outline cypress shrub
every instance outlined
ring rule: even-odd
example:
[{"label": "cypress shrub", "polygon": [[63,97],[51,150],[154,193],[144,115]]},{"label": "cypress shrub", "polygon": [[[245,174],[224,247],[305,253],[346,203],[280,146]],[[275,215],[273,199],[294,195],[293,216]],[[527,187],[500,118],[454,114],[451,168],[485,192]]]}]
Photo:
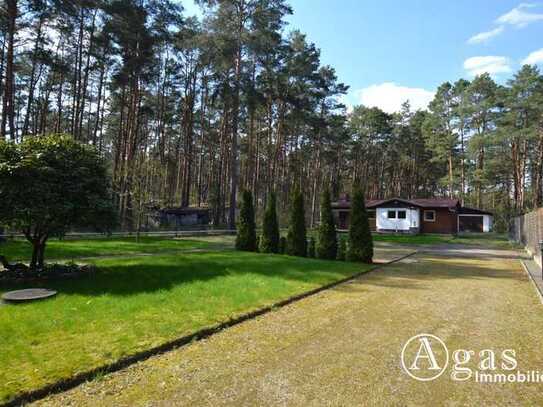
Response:
[{"label": "cypress shrub", "polygon": [[282,236],[279,241],[279,253],[284,254],[286,253],[287,241],[286,237]]},{"label": "cypress shrub", "polygon": [[314,258],[316,257],[316,252],[315,248],[316,244],[314,237],[310,237],[310,238],[307,250],[307,257]]},{"label": "cypress shrub", "polygon": [[323,259],[336,259],[338,247],[336,229],[331,204],[330,192],[328,188],[325,188],[321,197],[321,209],[320,224],[318,228],[318,240],[316,250],[317,257]]},{"label": "cypress shrub", "polygon": [[279,253],[279,242],[280,238],[279,231],[279,227],[276,209],[276,197],[275,193],[271,193],[267,203],[263,219],[262,232],[262,236],[260,242],[260,251],[263,253]]},{"label": "cypress shrub", "polygon": [[303,197],[301,191],[297,188],[294,192],[292,197],[289,220],[289,226],[287,236],[287,254],[297,256],[306,257],[307,253],[307,243],[305,219],[305,214]]},{"label": "cypress shrub", "polygon": [[237,250],[247,251],[256,252],[256,229],[252,196],[250,191],[245,190],[242,194],[242,200],[240,210],[235,246]]},{"label": "cypress shrub", "polygon": [[358,261],[366,263],[372,263],[373,253],[373,242],[368,220],[367,212],[366,212],[364,195],[361,188],[357,187],[354,192],[353,195],[351,211],[351,222],[349,230],[348,253],[348,259],[352,261]]},{"label": "cypress shrub", "polygon": [[339,240],[337,256],[337,260],[341,261],[345,261],[346,260],[347,250],[347,240],[346,236],[341,236]]}]

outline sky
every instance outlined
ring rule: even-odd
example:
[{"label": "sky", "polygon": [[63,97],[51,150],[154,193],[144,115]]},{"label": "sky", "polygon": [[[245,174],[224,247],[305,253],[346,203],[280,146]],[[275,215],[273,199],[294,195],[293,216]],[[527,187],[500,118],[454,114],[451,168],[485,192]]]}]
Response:
[{"label": "sky", "polygon": [[[453,82],[460,78],[472,79],[477,74],[488,72],[498,83],[505,83],[525,63],[536,64],[543,69],[543,3],[499,0],[289,0],[294,14],[287,17],[288,25],[285,30],[299,29],[321,49],[321,62],[335,67],[339,80],[351,87],[344,101],[349,106],[361,104],[379,107],[388,112],[398,111],[401,103],[408,99],[414,109],[424,109],[432,98],[437,86],[446,81]],[[183,2],[188,14],[194,14],[197,9],[189,0]]]}]

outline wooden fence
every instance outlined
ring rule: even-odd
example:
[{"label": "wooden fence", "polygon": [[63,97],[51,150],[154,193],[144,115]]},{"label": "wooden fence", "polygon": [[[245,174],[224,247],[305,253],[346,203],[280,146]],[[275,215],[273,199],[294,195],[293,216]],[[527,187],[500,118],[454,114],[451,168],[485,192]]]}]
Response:
[{"label": "wooden fence", "polygon": [[510,239],[525,246],[526,250],[533,256],[535,261],[541,266],[542,260],[542,255],[539,242],[543,240],[543,208],[540,208],[529,213],[514,218],[510,228],[509,235]]}]

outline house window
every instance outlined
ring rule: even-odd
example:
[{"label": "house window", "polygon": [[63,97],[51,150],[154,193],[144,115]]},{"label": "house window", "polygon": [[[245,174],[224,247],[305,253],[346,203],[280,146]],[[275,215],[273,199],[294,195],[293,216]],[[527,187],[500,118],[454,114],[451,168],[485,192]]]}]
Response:
[{"label": "house window", "polygon": [[425,210],[424,213],[424,221],[430,222],[434,222],[436,218],[436,214],[435,210]]},{"label": "house window", "polygon": [[374,210],[368,210],[368,218],[371,219],[375,219],[376,215],[376,211]]},{"label": "house window", "polygon": [[396,217],[396,212],[397,211],[389,210],[387,214],[388,219],[395,219]]},{"label": "house window", "polygon": [[406,219],[406,211],[404,210],[400,210],[402,211],[398,211],[397,214],[398,219]]}]

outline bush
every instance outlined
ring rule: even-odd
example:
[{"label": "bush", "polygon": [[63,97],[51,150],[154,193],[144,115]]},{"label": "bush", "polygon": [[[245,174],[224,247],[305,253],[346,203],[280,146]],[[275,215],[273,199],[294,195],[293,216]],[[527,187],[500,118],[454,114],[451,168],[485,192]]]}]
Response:
[{"label": "bush", "polygon": [[351,222],[349,230],[348,255],[348,259],[352,261],[360,261],[366,263],[372,263],[373,253],[373,243],[366,210],[364,195],[361,189],[357,188],[353,195],[351,214]]},{"label": "bush", "polygon": [[335,259],[337,255],[337,238],[335,224],[332,211],[330,193],[328,188],[325,188],[321,197],[321,209],[320,224],[318,228],[318,241],[316,251],[317,257],[323,259]]},{"label": "bush", "polygon": [[289,226],[287,236],[287,254],[295,256],[306,257],[307,253],[307,243],[305,219],[305,214],[303,197],[300,190],[296,189],[293,194],[290,211]]},{"label": "bush", "polygon": [[242,198],[235,246],[237,250],[256,252],[256,228],[254,216],[254,211],[252,195],[250,191],[245,190],[242,194]]},{"label": "bush", "polygon": [[316,248],[315,250],[316,243],[314,237],[310,237],[309,243],[307,249],[307,257],[314,258],[316,257]]},{"label": "bush", "polygon": [[339,241],[337,255],[337,260],[341,261],[345,261],[346,260],[347,252],[347,237],[345,236],[341,236]]},{"label": "bush", "polygon": [[75,228],[87,228],[107,232],[116,224],[116,213],[112,199],[107,165],[96,149],[76,141],[71,136],[50,135],[39,137],[28,137],[21,143],[0,141],[0,226],[7,226],[13,231],[22,231],[26,238],[33,245],[30,269],[44,269],[45,252],[48,239],[53,236],[62,237],[68,231]]},{"label": "bush", "polygon": [[276,209],[276,198],[275,193],[271,193],[267,203],[266,209],[264,215],[262,229],[263,229],[259,247],[262,253],[279,253],[279,227]]},{"label": "bush", "polygon": [[279,241],[279,253],[284,254],[286,254],[287,241],[286,237],[282,236]]}]

